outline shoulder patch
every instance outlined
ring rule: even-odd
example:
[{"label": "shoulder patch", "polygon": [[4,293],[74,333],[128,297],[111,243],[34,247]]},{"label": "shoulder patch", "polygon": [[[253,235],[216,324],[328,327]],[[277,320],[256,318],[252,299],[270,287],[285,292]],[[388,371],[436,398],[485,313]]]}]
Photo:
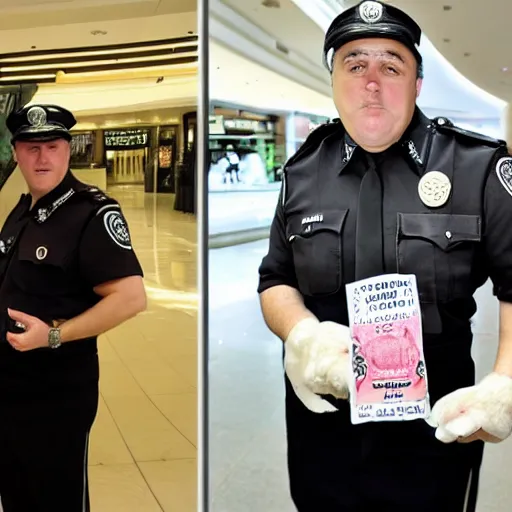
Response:
[{"label": "shoulder patch", "polygon": [[132,245],[128,225],[118,204],[109,204],[99,209],[96,215],[102,218],[103,225],[109,237],[120,247],[127,250],[132,250]]},{"label": "shoulder patch", "polygon": [[495,168],[497,176],[500,182],[507,192],[512,196],[512,157],[508,156],[499,159],[497,163]]},{"label": "shoulder patch", "polygon": [[328,136],[343,128],[343,126],[340,119],[335,119],[327,123],[322,124],[309,133],[306,139],[296,152],[288,159],[284,165],[284,170],[291,165],[303,158],[323,140]]},{"label": "shoulder patch", "polygon": [[506,146],[506,142],[500,139],[493,138],[479,133],[463,129],[454,125],[449,119],[442,117],[433,118],[433,124],[442,131],[447,131],[463,137],[477,144],[484,144],[491,147],[497,148]]}]

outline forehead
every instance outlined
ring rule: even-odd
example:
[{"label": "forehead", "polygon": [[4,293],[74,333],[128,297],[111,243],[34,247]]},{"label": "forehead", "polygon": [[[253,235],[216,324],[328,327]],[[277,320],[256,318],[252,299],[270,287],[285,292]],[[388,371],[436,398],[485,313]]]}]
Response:
[{"label": "forehead", "polygon": [[28,148],[32,148],[36,147],[40,148],[59,145],[64,145],[69,143],[63,139],[55,139],[50,141],[25,141],[21,140],[16,142],[16,148],[22,148],[20,149]]},{"label": "forehead", "polygon": [[348,42],[341,47],[340,48],[337,53],[342,55],[344,57],[357,50],[360,50],[371,55],[381,55],[390,52],[397,54],[405,61],[415,61],[415,58],[412,52],[403,44],[395,40],[382,38],[367,38],[365,39],[360,39]]}]

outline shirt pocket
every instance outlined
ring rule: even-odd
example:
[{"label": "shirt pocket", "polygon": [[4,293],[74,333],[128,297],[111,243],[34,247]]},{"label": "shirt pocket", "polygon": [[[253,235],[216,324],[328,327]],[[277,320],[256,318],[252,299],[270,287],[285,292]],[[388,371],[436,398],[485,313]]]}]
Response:
[{"label": "shirt pocket", "polygon": [[13,272],[13,279],[21,290],[27,294],[40,296],[65,295],[72,291],[73,283],[68,271],[71,254],[70,249],[64,242],[51,244],[39,243],[29,238],[21,237],[17,253],[18,265],[18,272]]},{"label": "shirt pocket", "polygon": [[477,215],[445,214],[422,214],[398,213],[397,265],[399,273],[416,275],[420,300],[426,302],[444,302],[460,298],[466,298],[474,293],[476,287],[474,276],[474,264],[481,239],[481,218]]},{"label": "shirt pocket", "polygon": [[303,223],[303,215],[291,217],[287,224],[286,235],[292,249],[296,276],[301,294],[308,296],[321,296],[330,295],[338,292],[343,283],[343,261],[342,238],[344,225],[348,210],[331,210],[323,213],[320,221]]}]

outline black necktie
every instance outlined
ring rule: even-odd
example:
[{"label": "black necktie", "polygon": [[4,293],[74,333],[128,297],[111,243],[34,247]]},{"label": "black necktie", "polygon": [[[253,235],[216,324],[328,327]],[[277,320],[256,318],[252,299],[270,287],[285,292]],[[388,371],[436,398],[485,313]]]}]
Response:
[{"label": "black necktie", "polygon": [[355,270],[355,276],[357,280],[384,274],[382,223],[382,187],[381,180],[376,169],[375,161],[373,156],[367,154],[368,168],[362,179],[359,196],[356,233]]}]

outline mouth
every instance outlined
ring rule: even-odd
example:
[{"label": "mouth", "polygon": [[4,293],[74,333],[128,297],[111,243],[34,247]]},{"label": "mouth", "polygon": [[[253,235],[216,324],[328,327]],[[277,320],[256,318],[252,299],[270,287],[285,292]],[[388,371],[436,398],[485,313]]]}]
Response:
[{"label": "mouth", "polygon": [[48,169],[36,169],[36,172],[35,170],[36,175],[43,175],[48,173],[51,171]]}]

